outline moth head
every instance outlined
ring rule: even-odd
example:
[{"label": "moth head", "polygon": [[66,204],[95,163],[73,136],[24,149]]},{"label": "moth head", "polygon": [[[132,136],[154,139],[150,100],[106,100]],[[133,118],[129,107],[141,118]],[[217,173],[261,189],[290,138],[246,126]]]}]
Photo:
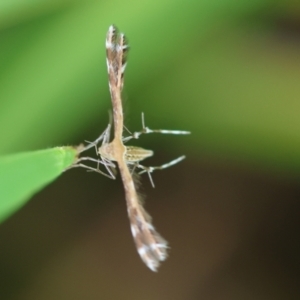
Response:
[{"label": "moth head", "polygon": [[111,143],[107,143],[105,144],[104,144],[100,147],[99,147],[98,151],[101,156],[102,157],[108,160],[111,160],[116,161],[114,153],[113,146]]}]

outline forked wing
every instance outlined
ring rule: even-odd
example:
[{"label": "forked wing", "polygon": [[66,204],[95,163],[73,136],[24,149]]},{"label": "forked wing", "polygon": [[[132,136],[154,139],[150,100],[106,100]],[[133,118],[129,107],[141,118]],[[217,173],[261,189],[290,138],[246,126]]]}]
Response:
[{"label": "forked wing", "polygon": [[122,139],[123,125],[123,115],[121,93],[123,88],[124,78],[124,73],[126,65],[127,51],[128,53],[129,48],[124,34],[119,32],[117,28],[113,25],[111,25],[107,33],[106,42],[107,65],[109,80],[109,88],[110,90],[113,108],[113,113],[114,125],[115,137]]}]

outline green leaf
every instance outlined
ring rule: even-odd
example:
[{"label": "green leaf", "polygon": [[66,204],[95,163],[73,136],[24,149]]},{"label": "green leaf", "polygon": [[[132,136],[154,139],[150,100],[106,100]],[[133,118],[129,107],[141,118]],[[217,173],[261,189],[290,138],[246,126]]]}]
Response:
[{"label": "green leaf", "polygon": [[0,223],[28,201],[31,196],[58,177],[65,169],[73,163],[77,155],[76,149],[71,147],[58,147],[49,149],[8,155],[0,157]]}]

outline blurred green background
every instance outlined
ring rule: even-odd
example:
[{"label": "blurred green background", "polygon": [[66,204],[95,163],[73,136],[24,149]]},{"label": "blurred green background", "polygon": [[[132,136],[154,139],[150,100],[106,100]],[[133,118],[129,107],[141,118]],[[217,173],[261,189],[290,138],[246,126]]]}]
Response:
[{"label": "blurred green background", "polygon": [[141,128],[140,113],[144,111],[147,126],[154,128],[190,130],[191,136],[145,136],[137,143],[158,153],[148,164],[158,165],[183,154],[188,158],[179,165],[154,175],[156,189],[152,190],[145,177],[143,193],[148,194],[147,207],[159,229],[171,245],[171,256],[156,275],[148,271],[137,257],[130,234],[121,184],[81,170],[70,171],[38,195],[25,207],[0,227],[0,299],[299,299],[296,280],[299,275],[299,221],[296,214],[299,210],[300,138],[300,3],[294,0],[242,0],[160,1],[2,0],[0,6],[0,155],[66,145],[76,145],[86,140],[93,140],[102,132],[108,123],[111,106],[108,88],[105,55],[105,38],[108,27],[113,23],[127,36],[131,47],[125,76],[124,103],[126,125],[132,132]]}]

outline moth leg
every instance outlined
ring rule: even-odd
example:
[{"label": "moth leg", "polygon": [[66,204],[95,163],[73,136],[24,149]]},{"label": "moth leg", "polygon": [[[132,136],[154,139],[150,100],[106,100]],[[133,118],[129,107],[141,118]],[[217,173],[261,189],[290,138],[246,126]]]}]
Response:
[{"label": "moth leg", "polygon": [[190,134],[190,132],[189,131],[175,130],[156,129],[154,130],[149,128],[145,126],[145,122],[144,113],[142,113],[142,130],[137,132],[132,133],[130,136],[123,138],[123,141],[124,143],[132,139],[137,139],[143,134],[155,133],[168,134],[177,134],[175,135],[182,134]]},{"label": "moth leg", "polygon": [[159,166],[144,166],[140,164],[138,162],[134,164],[136,168],[142,169],[143,170],[138,173],[139,174],[147,173],[149,177],[149,179],[153,188],[155,187],[154,182],[152,178],[151,173],[156,170],[162,170],[166,168],[170,167],[178,163],[184,159],[185,159],[185,156],[181,156],[169,162]]},{"label": "moth leg", "polygon": [[[111,179],[115,179],[115,176],[110,168],[116,169],[116,166],[112,161],[97,159],[89,157],[82,157],[78,159],[77,162],[70,167],[68,169],[76,167],[82,167],[87,169],[101,174]],[[81,162],[84,161],[89,161],[96,162],[97,164],[97,168],[94,168],[89,166],[82,163]],[[103,164],[108,172],[110,174],[107,174],[101,171],[100,168],[100,164]]]},{"label": "moth leg", "polygon": [[107,142],[108,139],[109,141],[111,125],[109,123],[107,127],[104,131],[96,140],[92,142],[88,141],[86,141],[88,144],[80,150],[79,149],[79,153],[85,152],[86,151],[93,147],[95,147],[96,152],[98,155],[97,144],[102,140],[103,140],[102,144]]}]

